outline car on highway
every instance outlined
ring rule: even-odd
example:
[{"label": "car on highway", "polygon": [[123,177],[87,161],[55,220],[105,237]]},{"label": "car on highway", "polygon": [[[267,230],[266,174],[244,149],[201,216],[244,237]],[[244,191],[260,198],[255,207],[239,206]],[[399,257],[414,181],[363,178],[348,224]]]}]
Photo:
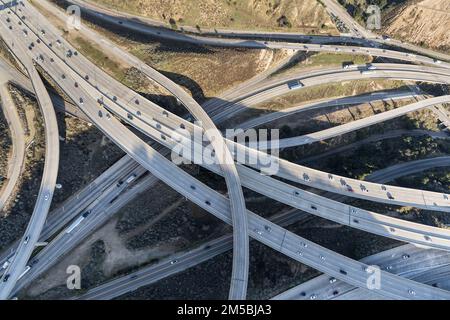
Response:
[{"label": "car on highway", "polygon": [[137,176],[136,174],[133,174],[127,178],[126,183],[128,184],[135,180]]},{"label": "car on highway", "polygon": [[343,61],[342,66],[344,69],[348,69],[354,66],[353,62],[344,62]]},{"label": "car on highway", "polygon": [[93,210],[89,210],[84,213],[82,215],[83,218],[87,218],[90,214],[92,211]]},{"label": "car on highway", "polygon": [[173,265],[177,263],[179,261],[177,260],[173,260],[169,262],[171,263],[169,264]]},{"label": "car on highway", "polygon": [[26,236],[24,240],[24,244],[27,245],[30,239],[30,236]]},{"label": "car on highway", "polygon": [[18,279],[20,279],[27,273],[31,270],[31,266],[27,265],[24,271],[19,275]]},{"label": "car on highway", "polygon": [[289,81],[288,84],[287,83],[289,89],[292,90],[304,87],[304,85],[298,80],[292,80],[294,81]]},{"label": "car on highway", "polygon": [[7,282],[10,276],[10,274],[6,274],[3,278],[3,282]]},{"label": "car on highway", "polygon": [[10,262],[9,260],[8,260],[4,262],[2,266],[2,269],[5,269],[9,266]]}]

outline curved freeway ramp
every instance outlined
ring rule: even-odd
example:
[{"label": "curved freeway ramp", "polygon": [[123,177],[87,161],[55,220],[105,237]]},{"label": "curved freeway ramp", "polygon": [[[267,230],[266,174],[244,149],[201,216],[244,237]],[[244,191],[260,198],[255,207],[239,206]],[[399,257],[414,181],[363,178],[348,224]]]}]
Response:
[{"label": "curved freeway ramp", "polygon": [[[233,215],[233,226],[235,243],[234,247],[232,281],[230,289],[230,299],[245,299],[248,281],[249,256],[248,233],[248,224],[245,212],[245,202],[236,168],[231,154],[223,141],[223,137],[214,124],[198,103],[172,81],[155,70],[147,66],[147,75],[167,89],[177,97],[194,117],[201,123],[204,130],[205,135],[211,143],[223,171],[231,203],[231,208]],[[47,20],[38,11],[34,10],[30,13],[30,18],[39,18],[41,22]],[[51,30],[56,34],[60,34],[48,22],[45,29]],[[24,1],[24,12],[32,8],[28,2]],[[50,37],[49,32],[46,37]]]},{"label": "curved freeway ramp", "polygon": [[[0,284],[0,299],[7,299],[15,284],[22,273],[34,249],[46,220],[51,203],[56,183],[59,163],[59,135],[56,117],[51,100],[42,81],[31,60],[24,53],[26,50],[20,41],[16,42],[14,47],[10,46],[16,36],[17,35],[8,30],[2,33],[2,36],[12,52],[16,55],[16,58],[24,64],[32,83],[40,107],[41,113],[44,119],[46,148],[44,169],[40,189],[32,215],[22,240],[18,247],[16,252],[12,258],[11,263],[7,268]],[[2,24],[4,30],[8,29]]]},{"label": "curved freeway ramp", "polygon": [[[203,208],[229,224],[231,223],[231,216],[228,199],[209,188],[192,177],[150,148],[115,119],[108,120],[103,117],[99,117],[99,108],[96,104],[96,100],[90,96],[96,91],[91,86],[83,83],[81,77],[72,72],[66,75],[68,80],[73,77],[81,83],[77,90],[73,90],[69,82],[58,82],[65,93],[73,97],[81,96],[85,97],[84,104],[80,106],[91,120],[114,141],[142,165],[152,172],[159,178]],[[358,286],[365,286],[367,275],[364,265],[351,259],[342,256],[304,239],[248,211],[251,236],[265,244],[299,261]],[[418,299],[422,298],[436,299],[450,297],[450,293],[383,273],[384,284],[380,293],[391,298]],[[50,74],[55,74],[54,65],[45,65],[46,69]],[[417,294],[413,296],[409,293],[412,289]],[[299,255],[299,244],[302,249]],[[347,270],[345,275],[341,270]]]},{"label": "curved freeway ramp", "polygon": [[327,108],[346,105],[356,105],[366,103],[372,103],[377,101],[392,100],[397,100],[411,98],[417,96],[417,94],[407,91],[399,91],[395,90],[395,91],[382,92],[373,94],[367,94],[349,97],[336,98],[332,98],[320,101],[312,102],[303,104],[290,108],[278,111],[276,111],[253,118],[238,125],[239,128],[244,130],[257,127],[262,125],[294,115],[299,113],[323,108]]},{"label": "curved freeway ramp", "polygon": [[[379,267],[383,270],[387,270],[392,273],[403,277],[431,285],[436,285],[442,281],[441,287],[449,288],[448,278],[450,274],[450,253],[437,250],[432,250],[420,248],[410,245],[403,245],[362,259],[361,261],[370,265]],[[365,299],[374,299],[381,300],[386,298],[376,292],[378,290],[372,290],[357,288],[327,275],[321,275],[275,296],[272,300],[311,300],[350,299],[354,300]]]},{"label": "curved freeway ramp", "polygon": [[440,157],[436,157],[413,161],[398,164],[378,171],[374,173],[367,176],[364,180],[371,181],[377,181],[382,183],[394,180],[401,177],[425,171],[431,169],[441,167],[450,167],[450,156],[444,156]]},{"label": "curved freeway ramp", "polygon": [[[329,191],[360,198],[395,204],[410,204],[422,208],[440,210],[444,211],[448,210],[448,201],[445,197],[438,194],[417,190],[403,190],[399,188],[389,186],[371,185],[367,183],[370,187],[360,191],[360,181],[337,176],[331,177],[329,174],[290,163],[284,160],[271,157],[264,153],[246,148],[240,145],[232,146],[243,154],[249,154],[255,158],[262,158],[267,160],[272,163],[273,161],[279,164],[280,169],[277,175],[292,181],[301,183]],[[169,113],[163,109],[151,103],[148,103],[144,100],[140,100],[141,105],[144,105],[154,112],[151,117],[158,119],[160,123],[165,123],[169,122],[173,130],[178,130],[180,126],[184,126],[193,133],[193,124]],[[127,102],[132,100],[135,95],[109,77],[106,77],[102,85],[109,86],[108,92],[116,92],[119,97],[125,97],[128,112],[133,115],[133,119],[138,120],[147,111]],[[103,75],[103,73],[96,73],[97,82]],[[77,58],[70,60],[76,65],[78,62]],[[96,67],[90,64],[88,69],[93,69]],[[262,167],[253,165],[259,171]],[[121,105],[124,101],[118,101]],[[392,195],[392,197],[388,197],[388,193]],[[159,113],[159,117],[154,116]],[[315,177],[320,179],[313,179]]]},{"label": "curved freeway ramp", "polygon": [[322,141],[354,131],[399,117],[407,114],[408,113],[416,111],[443,103],[450,103],[450,95],[446,95],[427,99],[388,111],[384,112],[368,117],[350,122],[327,129],[297,137],[287,138],[269,142],[267,141],[261,141],[255,144],[250,143],[248,147],[262,150],[269,148],[271,143],[275,143],[280,149],[299,146],[316,142]]},{"label": "curved freeway ramp", "polygon": [[[241,97],[219,108],[213,108],[208,111],[212,119],[217,122],[226,120],[247,110],[251,107],[277,97],[310,87],[321,85],[325,83],[334,83],[346,81],[351,81],[373,79],[385,79],[411,81],[420,81],[432,83],[439,83],[446,84],[450,83],[450,73],[442,69],[410,65],[392,64],[372,64],[377,70],[366,71],[366,66],[362,65],[349,69],[343,69],[331,68],[318,71],[317,70],[308,72],[302,74],[296,73],[292,75],[282,77],[261,86]],[[296,88],[290,88],[289,83],[299,81],[303,85]]]},{"label": "curved freeway ramp", "polygon": [[10,168],[8,174],[8,180],[6,186],[0,191],[0,213],[3,209],[7,202],[11,197],[17,185],[23,169],[25,157],[25,141],[24,137],[25,135],[20,118],[10,95],[7,84],[5,83],[0,85],[0,95],[4,114],[9,124],[12,138],[12,149],[13,147],[12,157],[10,160]]},{"label": "curved freeway ramp", "polygon": [[[321,39],[314,37],[308,37],[309,41],[314,41],[318,42],[317,44],[311,43],[303,43],[255,40],[251,39],[232,39],[204,37],[179,33],[164,29],[155,29],[129,19],[125,19],[118,23],[119,17],[113,17],[108,14],[97,12],[98,8],[86,7],[86,2],[77,0],[71,0],[72,3],[76,4],[85,9],[86,12],[93,14],[96,18],[139,33],[155,37],[162,37],[166,39],[204,45],[228,47],[235,47],[265,49],[285,49],[300,50],[333,52],[340,51],[352,54],[369,54],[377,56],[415,62],[415,61],[430,64],[436,64],[434,59],[423,56],[395,51],[370,47],[364,47],[327,45],[323,45],[324,42],[358,42],[367,44],[372,42],[362,40],[357,38],[351,39],[347,37],[322,37]],[[440,62],[440,65],[450,68],[450,64]],[[275,38],[277,35],[270,35]],[[254,34],[255,38],[259,35]]]},{"label": "curved freeway ramp", "polygon": [[[231,146],[227,140],[229,147],[241,154],[249,154],[252,159],[263,159],[267,162],[279,164],[280,168],[277,176],[293,181],[298,182],[317,188],[354,197],[401,205],[411,205],[427,209],[448,211],[449,202],[444,196],[419,190],[404,190],[394,187],[368,184],[369,188],[361,190],[359,181],[334,175],[332,180],[329,174],[290,163],[284,160],[268,156],[264,153],[246,148],[240,145]],[[95,70],[96,80],[108,89],[100,88],[100,91],[115,92],[118,97],[122,97],[126,102],[120,99],[115,102],[120,105],[124,104],[134,119],[139,119],[147,110],[153,112],[149,115],[161,123],[171,123],[173,130],[178,130],[182,125],[193,132],[193,124],[174,115],[155,105],[141,98],[139,106],[131,103],[136,94],[113,79],[107,76],[95,66],[79,56],[71,60],[69,67],[74,68],[74,66],[80,70]],[[428,74],[422,71],[428,70],[444,77],[448,72],[444,69],[417,66],[388,64],[388,68],[396,70],[400,68],[408,68],[404,72],[410,72],[412,78]],[[53,48],[54,52],[63,60],[64,52]],[[436,76],[428,73],[432,81],[436,81]],[[285,91],[287,86],[283,85],[279,88]],[[251,165],[256,169],[262,169],[257,165]],[[78,62],[78,58],[83,59]]]},{"label": "curved freeway ramp", "polygon": [[[169,162],[124,129],[115,119],[107,120],[99,115],[99,109],[96,105],[96,99],[91,97],[98,95],[93,87],[84,83],[81,76],[70,71],[67,80],[74,78],[80,82],[80,88],[76,91],[67,81],[57,82],[67,94],[71,95],[76,101],[80,94],[84,102],[79,104],[92,120],[109,136],[127,152],[131,154],[156,175],[161,179],[212,213],[230,215],[229,207],[227,211],[228,200],[200,184],[194,179]],[[340,278],[346,278],[344,273],[336,269],[340,264],[344,266],[351,266],[353,278],[344,280],[363,285],[365,270],[360,270],[361,266],[346,258],[346,262],[339,263],[341,257],[332,252],[326,251],[310,242],[300,242],[304,248],[314,247],[314,254],[309,257],[309,248],[300,254],[292,251],[302,239],[264,221],[256,222],[261,217],[255,217],[250,213],[250,221],[256,223],[256,227],[262,229],[255,229],[251,234],[265,243],[274,246],[283,252],[283,248],[287,251],[288,255],[294,257],[299,261],[307,260],[320,270],[331,268],[328,272],[335,274]],[[447,293],[431,288],[424,288],[420,285],[401,280],[385,275],[387,279],[391,280],[382,291],[387,295],[392,296],[411,297],[410,291],[405,292],[404,288],[405,284],[422,297],[432,297],[436,298],[445,296]],[[59,74],[53,65],[46,64],[44,68],[58,80]],[[259,230],[272,230],[265,233],[263,238]],[[324,252],[320,256],[316,257],[317,252]],[[216,205],[214,207],[210,206],[213,201]],[[105,100],[109,105],[113,101]],[[227,222],[231,222],[231,218],[226,218]],[[152,162],[155,167],[149,167]],[[325,262],[329,258],[329,264]],[[205,200],[205,196],[210,197]],[[398,281],[402,282],[402,287]]]}]

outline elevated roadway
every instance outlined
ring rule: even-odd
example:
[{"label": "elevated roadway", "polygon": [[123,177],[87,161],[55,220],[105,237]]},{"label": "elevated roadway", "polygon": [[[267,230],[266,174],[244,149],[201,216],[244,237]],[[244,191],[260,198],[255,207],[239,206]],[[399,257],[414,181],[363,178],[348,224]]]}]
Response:
[{"label": "elevated roadway", "polygon": [[[317,132],[295,137],[282,139],[275,141],[276,145],[281,149],[303,145],[325,140],[351,132],[379,123],[399,117],[411,112],[417,111],[426,108],[443,103],[450,103],[450,95],[431,98],[414,103],[388,111],[350,122]],[[266,141],[262,141],[255,143],[249,143],[249,147],[258,149],[259,150],[265,150],[266,148],[270,148],[270,144]]]},{"label": "elevated roadway", "polygon": [[[85,94],[84,91],[82,96],[86,98],[83,103],[79,103],[84,106],[84,111],[89,115],[92,120],[95,119],[97,124],[103,130],[107,133],[110,137],[114,135],[113,140],[115,140],[122,148],[127,149],[126,151],[133,154],[135,158],[140,158],[140,162],[144,162],[151,161],[149,162],[156,161],[154,165],[171,166],[171,170],[164,170],[163,180],[167,182],[169,181],[173,184],[177,183],[177,189],[179,189],[181,193],[187,193],[180,187],[180,183],[185,183],[178,180],[182,179],[175,179],[176,181],[170,180],[170,175],[172,171],[176,171],[177,168],[172,166],[164,161],[159,161],[158,156],[158,154],[153,155],[153,152],[146,147],[140,143],[137,144],[142,145],[137,149],[141,148],[146,150],[146,152],[152,153],[152,157],[150,159],[142,161],[142,157],[146,154],[141,152],[136,152],[136,150],[130,150],[129,144],[133,144],[133,143],[138,142],[131,136],[128,134],[129,145],[125,146],[123,142],[120,141],[124,138],[121,138],[127,136],[126,131],[123,131],[119,123],[113,119],[108,120],[104,119],[99,120],[96,111],[88,109],[88,107],[92,108],[95,104],[95,103],[90,96],[90,94]],[[80,90],[74,90],[74,91],[86,90],[88,91],[93,89],[87,86],[82,82],[80,82]],[[81,81],[79,76],[78,76],[72,72],[69,77],[75,77],[76,79]],[[211,203],[208,199],[203,205],[203,207],[207,206]],[[64,82],[60,83],[62,88],[67,87],[67,86]],[[214,208],[210,207],[209,210],[212,211],[219,209],[215,207]],[[114,125],[114,132],[111,131],[112,127],[109,129],[111,125]],[[434,289],[427,288],[425,291],[431,290],[433,291]],[[52,69],[51,67],[47,66],[46,70]],[[284,241],[280,244],[283,248]],[[319,260],[324,260],[322,255]],[[192,198],[192,193],[188,195]],[[69,93],[66,89],[66,94],[70,94]],[[113,101],[107,101],[108,104]],[[197,202],[201,202],[197,199],[196,200]],[[399,293],[403,292],[400,289]],[[183,173],[177,172],[181,175]],[[206,194],[204,191],[202,195]],[[342,272],[340,272],[341,276],[342,278]],[[254,217],[251,214],[250,217]],[[271,230],[275,230],[272,227]],[[213,194],[211,192],[211,197]],[[406,293],[402,293],[402,295],[404,294]],[[70,90],[71,91],[74,89]],[[73,92],[72,95],[73,97]],[[159,170],[158,173],[159,175]],[[207,190],[202,190],[205,191]]]},{"label": "elevated roadway", "polygon": [[[448,281],[445,281],[450,273],[450,253],[437,250],[429,250],[408,245],[404,245],[365,258],[361,260],[368,264],[379,267],[383,270],[387,270],[394,274],[444,288],[450,289]],[[326,275],[322,275],[288,290],[274,297],[273,300],[314,300],[343,299],[371,299],[384,300],[385,298],[377,294],[377,290],[359,289],[335,279]]]},{"label": "elevated roadway", "polygon": [[[230,299],[245,299],[248,282],[249,254],[248,235],[248,224],[245,212],[245,202],[241,187],[240,181],[231,155],[223,140],[223,136],[200,105],[180,87],[164,76],[160,73],[146,65],[140,65],[141,68],[145,74],[176,96],[179,100],[201,125],[203,127],[205,136],[210,142],[216,153],[217,158],[223,171],[231,204],[235,245],[234,247],[235,253],[233,257],[232,280],[230,291]],[[34,10],[29,14],[46,22],[46,20],[38,11]],[[48,23],[46,25],[49,39],[50,34],[49,29],[55,34],[58,34],[57,30]],[[29,3],[24,1],[23,12],[29,12],[25,10],[32,9]],[[130,54],[129,58],[133,59]]]},{"label": "elevated roadway", "polygon": [[334,98],[330,98],[312,102],[300,104],[300,105],[285,109],[268,113],[246,121],[238,125],[239,128],[245,130],[253,128],[300,113],[323,108],[328,108],[347,105],[355,105],[367,103],[372,103],[377,101],[398,100],[411,98],[416,96],[415,94],[407,91],[392,90],[394,91],[381,92],[368,94],[364,94],[350,97]]},{"label": "elevated roadway", "polygon": [[[66,94],[73,97],[84,97],[82,108],[89,118],[114,141],[143,165],[161,179],[194,202],[228,223],[231,223],[231,219],[228,200],[194,179],[163,158],[129,132],[117,121],[113,118],[108,120],[99,116],[96,100],[91,98],[89,92],[92,88],[84,84],[81,77],[71,72],[67,72],[66,79],[73,77],[81,83],[75,91],[72,85],[69,86],[68,81],[60,81],[59,84]],[[251,235],[266,244],[298,260],[331,274],[350,282],[365,286],[367,275],[364,266],[350,259],[341,256],[297,236],[253,214],[248,211],[250,225]],[[388,281],[380,291],[391,297],[415,298],[426,297],[440,298],[448,294],[444,291],[416,283],[411,283],[403,279],[399,279],[387,274],[382,277]],[[304,252],[298,253],[296,248],[298,243],[303,243]],[[54,73],[52,66],[48,65],[44,67],[50,74]],[[261,236],[259,230],[270,230],[265,236]],[[350,268],[351,272],[339,269],[342,264],[344,269]],[[405,291],[404,287],[405,281],[410,289]],[[412,290],[417,294],[411,295]],[[109,104],[113,101],[105,101]],[[354,276],[348,277],[349,273]]]},{"label": "elevated roadway", "polygon": [[51,202],[57,178],[59,163],[59,137],[56,116],[49,96],[42,81],[33,64],[30,58],[23,54],[25,50],[20,41],[15,42],[13,34],[7,32],[1,34],[8,46],[15,43],[15,47],[14,51],[18,60],[22,62],[32,82],[44,122],[46,147],[44,169],[40,189],[32,215],[24,235],[14,255],[11,259],[11,263],[7,268],[0,284],[0,299],[6,299],[9,295],[18,279],[24,270],[29,259],[39,238],[40,233],[44,225]]},{"label": "elevated roadway", "polygon": [[[126,101],[122,101],[119,99],[114,102],[119,103],[124,103],[128,104],[128,109],[130,105],[128,101],[133,101],[132,97],[136,95],[131,93],[127,94],[126,88],[121,87],[120,85],[110,79],[109,79],[108,83],[110,86],[113,82],[115,84],[113,92],[122,93],[117,95],[120,97],[124,97],[129,96],[129,98],[125,98]],[[151,103],[148,103],[144,100],[140,100],[140,103],[146,107],[152,108],[152,109],[161,114],[166,115],[159,118],[163,121],[170,120],[174,118],[177,119],[177,117],[172,115],[168,117],[167,116],[169,113]],[[358,182],[356,189],[352,187],[353,192],[349,191],[347,186],[348,182],[346,182],[346,185],[338,187],[333,189],[339,192],[347,191],[346,194],[351,194],[355,196],[362,197],[367,198],[365,197],[371,196],[371,193],[367,194],[366,192],[363,193],[355,190],[360,187]],[[392,199],[388,199],[385,192],[381,192],[384,194],[376,197],[378,199],[382,199],[383,202],[387,202],[408,203],[411,201],[409,200],[404,202],[394,201]],[[139,113],[143,114],[145,111],[138,108],[134,104],[134,110],[129,114],[133,114],[133,118],[137,119]],[[182,125],[184,125],[188,128],[192,128],[192,124],[188,122],[183,120],[183,121],[177,123],[173,129],[178,128]],[[420,201],[422,207],[430,207],[425,204],[422,196],[416,197],[417,201]],[[435,201],[440,198],[435,196],[432,202],[432,206],[437,207],[433,203],[437,204],[442,201]],[[82,68],[84,69],[95,70],[95,66],[88,65],[90,66]],[[296,176],[295,178],[289,174],[289,178],[296,182],[299,180]],[[96,73],[95,75],[98,82],[102,74]],[[322,173],[321,175],[325,178],[325,181],[329,180],[327,174]],[[279,163],[283,167],[286,162],[280,159]],[[72,59],[71,62],[77,63],[76,59]],[[309,170],[311,169],[302,168],[302,170]],[[246,150],[244,153],[250,152],[254,152]],[[280,172],[279,171],[278,175],[285,174]],[[395,199],[400,198],[394,195]],[[258,155],[265,157],[260,153]],[[288,177],[288,175],[284,175],[283,177]],[[386,191],[382,187],[382,191]],[[241,148],[239,145],[237,148]],[[289,164],[290,167],[293,164]],[[323,188],[322,186],[318,188]],[[330,189],[326,191],[331,191]],[[412,202],[415,204],[415,201]],[[110,91],[110,89],[106,91]],[[304,173],[308,174],[307,172]]]}]

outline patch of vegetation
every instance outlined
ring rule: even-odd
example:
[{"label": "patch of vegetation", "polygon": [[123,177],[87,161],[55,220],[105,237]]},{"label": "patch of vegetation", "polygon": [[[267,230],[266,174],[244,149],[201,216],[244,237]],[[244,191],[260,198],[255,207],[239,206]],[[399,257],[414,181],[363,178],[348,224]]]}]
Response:
[{"label": "patch of vegetation", "polygon": [[96,45],[89,41],[81,37],[76,37],[73,43],[79,51],[93,62],[99,67],[105,70],[110,72],[115,78],[121,81],[126,77],[126,69],[122,67],[119,63],[113,60],[106,54],[102,51],[98,49]]},{"label": "patch of vegetation", "polygon": [[7,177],[8,169],[8,162],[10,151],[12,146],[11,133],[3,112],[0,107],[0,191]]},{"label": "patch of vegetation", "polygon": [[[428,136],[422,136],[412,137],[409,136],[398,139],[388,139],[364,145],[352,151],[341,154],[335,155],[325,161],[326,168],[331,172],[342,175],[363,180],[368,175],[377,170],[388,167],[397,163],[417,160],[429,157],[434,157],[449,154],[450,150],[450,142],[443,140],[435,140]],[[355,154],[359,155],[357,157],[351,156]]]},{"label": "patch of vegetation", "polygon": [[107,255],[105,248],[105,244],[101,239],[92,244],[91,249],[91,255],[89,260],[87,264],[83,267],[81,272],[82,276],[82,287],[93,287],[100,284],[106,280],[103,270],[102,265],[105,260]]},{"label": "patch of vegetation", "polygon": [[428,170],[422,173],[412,175],[412,176],[403,177],[396,180],[397,184],[407,187],[431,191],[446,193],[450,193],[450,168],[440,168]]},{"label": "patch of vegetation", "polygon": [[299,54],[294,58],[290,62],[290,63],[276,72],[270,75],[272,77],[284,74],[290,74],[306,68],[317,68],[322,67],[341,66],[344,64],[353,64],[358,65],[370,63],[373,61],[373,57],[366,55],[354,55],[342,53],[330,53],[326,52],[312,53],[307,53]]},{"label": "patch of vegetation", "polygon": [[313,0],[286,0],[282,1],[276,0],[254,2],[253,0],[241,0],[237,1],[225,0],[198,1],[192,0],[174,0],[170,2],[163,0],[130,0],[125,2],[118,0],[95,0],[98,4],[112,9],[152,18],[166,23],[169,28],[181,30],[184,26],[192,26],[200,30],[204,29],[225,28],[260,30],[273,30],[294,29],[298,32],[314,34],[324,32],[334,32],[335,30],[323,5]]},{"label": "patch of vegetation", "polygon": [[364,24],[367,19],[372,13],[366,11],[370,5],[375,5],[379,7],[382,13],[391,9],[401,4],[406,2],[408,0],[338,0],[339,3],[346,8],[347,12],[355,18],[359,22]]},{"label": "patch of vegetation", "polygon": [[8,209],[6,216],[0,217],[0,233],[3,235],[0,240],[0,248],[4,248],[13,241],[22,235],[33,211],[36,200],[40,187],[43,170],[45,153],[45,130],[43,124],[43,119],[36,101],[22,92],[17,90],[11,90],[11,95],[14,102],[23,101],[19,107],[23,109],[27,116],[30,132],[33,132],[33,141],[26,150],[24,168],[18,188],[19,190],[15,200]]}]

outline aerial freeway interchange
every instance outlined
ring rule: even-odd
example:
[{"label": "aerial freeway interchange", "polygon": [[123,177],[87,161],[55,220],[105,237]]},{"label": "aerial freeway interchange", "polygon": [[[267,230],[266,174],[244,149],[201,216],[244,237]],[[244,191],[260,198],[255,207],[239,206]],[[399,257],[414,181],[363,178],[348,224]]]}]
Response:
[{"label": "aerial freeway interchange", "polygon": [[[363,52],[378,56],[419,63],[424,65],[378,64],[315,74],[307,78],[285,79],[281,82],[258,88],[240,98],[241,103],[220,108],[216,106],[207,108],[209,115],[190,96],[174,83],[136,58],[132,59],[144,74],[171,92],[197,120],[201,120],[202,127],[167,111],[131,90],[112,78],[76,51],[46,19],[26,1],[17,1],[17,10],[0,10],[2,39],[28,74],[42,110],[50,118],[46,121],[47,147],[56,136],[53,107],[35,67],[41,67],[53,81],[84,113],[100,130],[127,153],[130,161],[135,161],[143,168],[124,178],[131,183],[146,170],[190,200],[233,227],[233,273],[230,291],[230,299],[244,299],[246,294],[249,257],[248,246],[249,236],[296,260],[356,287],[367,288],[367,278],[372,272],[367,264],[347,258],[300,237],[273,223],[245,209],[242,192],[243,186],[297,209],[343,224],[369,232],[426,247],[445,250],[450,249],[450,234],[447,230],[423,225],[385,216],[328,199],[263,174],[264,167],[250,161],[241,163],[236,154],[242,153],[254,158],[263,157],[269,164],[278,164],[279,170],[275,175],[288,181],[347,196],[379,202],[449,212],[450,202],[447,194],[403,188],[356,180],[323,172],[298,165],[224,138],[220,135],[211,119],[218,123],[243,110],[245,105],[253,100],[262,101],[290,90],[295,90],[331,79],[388,78],[425,81],[450,84],[450,66],[445,62],[419,55],[370,47],[337,46],[256,41],[225,41],[208,40],[209,45],[219,45],[276,48],[330,52],[343,51],[356,54]],[[51,150],[53,156],[46,159],[42,191],[23,240],[19,242],[5,269],[0,288],[0,297],[6,299],[43,270],[36,271],[43,258],[31,267],[27,265],[44,225],[56,180],[58,153]],[[229,198],[208,187],[166,159],[164,155],[131,132],[123,123],[130,125],[170,150],[180,143],[192,149],[193,153],[185,158],[193,156],[198,149],[190,134],[196,129],[205,130],[212,129],[215,135],[207,138],[217,142],[213,145],[215,153],[210,158],[219,158],[222,165],[210,165],[211,161],[201,162],[209,170],[226,178]],[[377,293],[387,298],[402,299],[448,299],[450,295],[447,291],[407,279],[382,271],[381,278],[382,284]],[[436,104],[450,102],[448,95],[422,101],[362,120],[359,126],[342,125],[311,137],[298,137],[304,144],[319,141]],[[93,214],[86,210],[65,232],[71,233]],[[51,244],[40,253],[44,257],[52,248]],[[235,161],[225,161],[227,157],[236,157]],[[290,146],[300,144],[296,142],[285,145]]]}]

